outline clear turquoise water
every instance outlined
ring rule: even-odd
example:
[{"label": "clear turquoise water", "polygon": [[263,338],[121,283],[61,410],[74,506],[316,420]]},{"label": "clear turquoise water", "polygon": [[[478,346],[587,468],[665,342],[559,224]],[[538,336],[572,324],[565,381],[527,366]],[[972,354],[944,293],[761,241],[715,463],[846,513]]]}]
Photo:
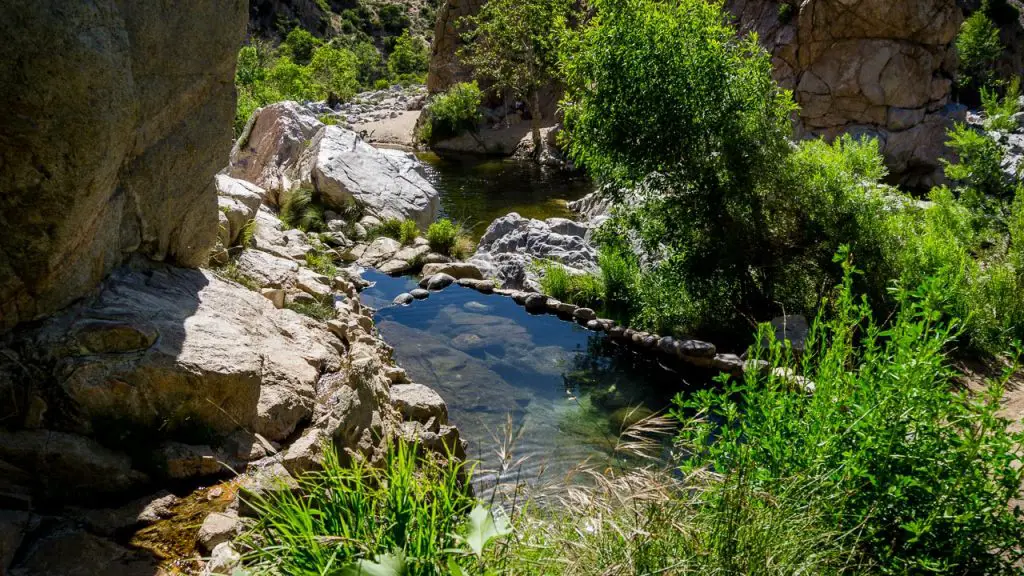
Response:
[{"label": "clear turquoise water", "polygon": [[[636,461],[615,452],[618,439],[628,413],[643,414],[667,410],[675,393],[687,386],[687,375],[664,368],[656,360],[638,355],[577,324],[548,315],[532,315],[505,296],[483,294],[456,285],[406,307],[392,306],[392,298],[417,286],[414,279],[389,277],[369,270],[364,277],[376,284],[363,293],[363,302],[378,309],[375,320],[383,338],[394,347],[396,359],[409,373],[412,380],[435,388],[448,403],[450,419],[470,442],[469,457],[481,460],[481,471],[497,470],[502,460],[498,453],[510,422],[515,438],[511,451],[514,460],[525,459],[513,472],[521,480],[549,479],[553,481],[583,462],[599,467],[636,465]],[[484,482],[495,479],[483,471],[477,478]]]}]

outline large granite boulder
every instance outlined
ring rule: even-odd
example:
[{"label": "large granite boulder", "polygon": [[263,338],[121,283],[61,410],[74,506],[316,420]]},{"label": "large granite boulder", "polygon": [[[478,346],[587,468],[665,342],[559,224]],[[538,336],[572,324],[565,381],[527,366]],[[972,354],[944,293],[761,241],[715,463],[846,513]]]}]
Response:
[{"label": "large granite boulder", "polygon": [[4,110],[1,133],[0,216],[0,331],[48,314],[79,298],[134,254],[193,267],[206,262],[217,235],[216,195],[213,179],[230,147],[235,98],[233,81],[238,47],[245,29],[246,3],[199,0],[187,8],[160,0],[72,2],[60,0],[14,0],[4,4],[0,28],[4,41],[0,47],[0,110]]},{"label": "large granite boulder", "polygon": [[255,112],[231,152],[228,173],[233,177],[251,182],[267,190],[266,200],[272,204],[277,204],[280,192],[293,189],[299,185],[296,168],[300,157],[316,133],[324,127],[315,115],[296,102],[288,101],[270,105]]},{"label": "large granite boulder", "polygon": [[798,135],[832,138],[847,132],[878,137],[889,169],[907,185],[928,186],[940,181],[946,129],[956,120],[963,120],[965,110],[951,103],[950,95],[956,67],[954,42],[962,17],[955,0],[926,0],[914,2],[893,2],[889,0],[806,0],[781,11],[779,0],[729,0],[726,5],[737,17],[741,32],[755,31],[772,56],[776,79],[785,87],[793,90],[801,109],[797,126]]},{"label": "large granite boulder", "polygon": [[562,218],[551,218],[544,221],[524,218],[517,213],[511,213],[493,221],[481,239],[476,252],[469,261],[478,267],[484,276],[500,279],[503,287],[537,290],[537,277],[532,262],[536,260],[548,260],[560,263],[572,273],[596,272],[597,268],[597,250],[586,238],[590,229],[587,225]]},{"label": "large granite boulder", "polygon": [[339,342],[317,322],[288,310],[276,310],[271,302],[259,294],[220,279],[207,272],[160,266],[150,270],[118,270],[96,295],[50,319],[29,337],[25,348],[33,350],[38,363],[51,366],[56,382],[52,403],[64,406],[69,421],[60,424],[82,434],[102,434],[112,428],[156,433],[187,442],[196,437],[225,436],[241,428],[277,442],[286,439],[313,414],[316,385],[322,374],[340,370]]},{"label": "large granite boulder", "polygon": [[414,156],[406,152],[375,148],[364,141],[354,132],[335,126],[327,126],[316,135],[300,159],[299,174],[302,181],[312,183],[327,205],[342,208],[354,203],[364,208],[367,213],[381,220],[392,218],[415,220],[422,229],[434,221],[439,209],[439,195],[421,172],[422,166]]}]

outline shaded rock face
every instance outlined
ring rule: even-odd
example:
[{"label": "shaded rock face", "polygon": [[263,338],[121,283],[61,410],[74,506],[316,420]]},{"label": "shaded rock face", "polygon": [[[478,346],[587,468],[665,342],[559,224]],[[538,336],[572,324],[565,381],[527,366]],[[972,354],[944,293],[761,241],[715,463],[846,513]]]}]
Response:
[{"label": "shaded rock face", "polygon": [[956,65],[954,41],[963,17],[954,0],[928,0],[912,2],[892,2],[888,0],[807,0],[791,8],[789,18],[781,17],[778,0],[729,0],[726,7],[736,15],[740,32],[757,32],[761,42],[772,54],[776,80],[784,87],[792,90],[801,109],[797,125],[797,136],[833,138],[845,132],[878,137],[890,171],[906,185],[929,186],[940,181],[946,129],[964,117],[965,110],[951,103],[950,97]]},{"label": "shaded rock face", "polygon": [[164,267],[153,270],[118,270],[96,296],[48,320],[31,338],[31,347],[53,363],[59,392],[71,415],[68,427],[82,434],[104,434],[103,426],[115,426],[119,430],[161,430],[164,435],[189,441],[197,437],[223,436],[242,428],[278,442],[285,439],[313,414],[316,385],[322,373],[337,371],[341,366],[340,354],[328,340],[334,338],[313,321],[288,310],[277,310],[265,297],[201,271]]},{"label": "shaded rock face", "polygon": [[459,61],[457,53],[463,42],[458,24],[460,19],[478,13],[485,0],[445,0],[438,9],[427,79],[427,89],[431,94],[441,92],[456,83],[472,80],[471,71]]},{"label": "shaded rock face", "polygon": [[5,4],[0,30],[5,40],[0,49],[0,107],[4,113],[0,152],[4,169],[0,170],[0,228],[5,231],[0,241],[0,331],[57,310],[85,293],[134,253],[187,266],[204,264],[217,235],[216,194],[212,180],[230,146],[235,99],[233,80],[236,58],[246,21],[246,2],[190,2],[189,9],[157,0],[79,2],[18,0]]}]

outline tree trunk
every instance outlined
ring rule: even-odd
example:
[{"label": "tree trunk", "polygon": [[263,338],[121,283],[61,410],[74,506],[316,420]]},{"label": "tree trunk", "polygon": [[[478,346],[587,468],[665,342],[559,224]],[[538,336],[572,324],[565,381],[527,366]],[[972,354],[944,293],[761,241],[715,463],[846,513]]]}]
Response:
[{"label": "tree trunk", "polygon": [[535,89],[530,92],[529,103],[531,118],[531,125],[534,147],[533,154],[534,158],[540,158],[542,147],[542,139],[540,130],[542,117],[540,103],[539,90]]}]

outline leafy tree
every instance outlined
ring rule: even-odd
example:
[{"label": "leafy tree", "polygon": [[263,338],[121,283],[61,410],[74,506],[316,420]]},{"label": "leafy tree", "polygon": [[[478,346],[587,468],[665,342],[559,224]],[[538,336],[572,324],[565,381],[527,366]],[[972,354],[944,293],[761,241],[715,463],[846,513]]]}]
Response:
[{"label": "leafy tree", "polygon": [[383,61],[381,55],[373,44],[369,42],[359,42],[352,47],[352,51],[356,57],[358,68],[358,78],[360,85],[366,87],[373,86],[376,81],[384,76]]},{"label": "leafy tree", "polygon": [[998,29],[983,9],[979,10],[970,16],[963,24],[956,43],[959,56],[961,73],[963,78],[961,84],[972,87],[976,90],[991,84],[995,78],[994,68],[996,62],[1003,52],[1003,48]]},{"label": "leafy tree", "polygon": [[386,35],[397,36],[407,29],[412,25],[408,15],[408,8],[398,4],[387,4],[379,8],[378,13],[379,20],[381,27]]},{"label": "leafy tree", "polygon": [[412,36],[406,29],[396,41],[395,46],[388,59],[388,68],[390,73],[397,78],[408,75],[422,74],[427,71],[429,63],[429,50],[426,44],[421,38]]},{"label": "leafy tree", "polygon": [[302,28],[296,27],[287,35],[281,47],[282,53],[288,56],[296,63],[300,65],[307,65],[311,60],[316,49],[320,43],[312,34]]},{"label": "leafy tree", "polygon": [[[720,3],[697,0],[662,2],[654,0],[595,0],[596,18],[565,51],[564,68],[567,84],[565,116],[571,158],[605,181],[632,188],[653,174],[661,174],[655,186],[647,186],[640,207],[627,216],[627,228],[634,230],[648,253],[659,257],[652,290],[658,294],[671,287],[675,294],[661,298],[651,297],[651,302],[680,303],[695,295],[720,298],[729,303],[716,309],[719,325],[732,308],[756,309],[765,307],[763,287],[777,271],[766,249],[771,231],[769,199],[790,149],[792,98],[773,81],[771,62],[754,37],[739,39]],[[714,313],[682,307],[679,316],[704,316],[711,323]]]},{"label": "leafy tree", "polygon": [[312,77],[317,86],[318,96],[328,98],[332,95],[337,98],[343,100],[350,98],[358,91],[359,85],[358,79],[359,65],[356,55],[349,50],[328,45],[317,49],[309,66]]},{"label": "leafy tree", "polygon": [[532,119],[532,130],[535,152],[541,149],[540,123],[542,119],[539,91],[556,77],[558,66],[558,50],[565,31],[571,3],[567,0],[491,0],[485,3],[477,15],[466,19],[467,27],[472,31],[468,37],[469,42],[462,52],[467,63],[474,67],[479,75],[494,82],[494,86],[500,94],[509,94],[527,103]]}]

